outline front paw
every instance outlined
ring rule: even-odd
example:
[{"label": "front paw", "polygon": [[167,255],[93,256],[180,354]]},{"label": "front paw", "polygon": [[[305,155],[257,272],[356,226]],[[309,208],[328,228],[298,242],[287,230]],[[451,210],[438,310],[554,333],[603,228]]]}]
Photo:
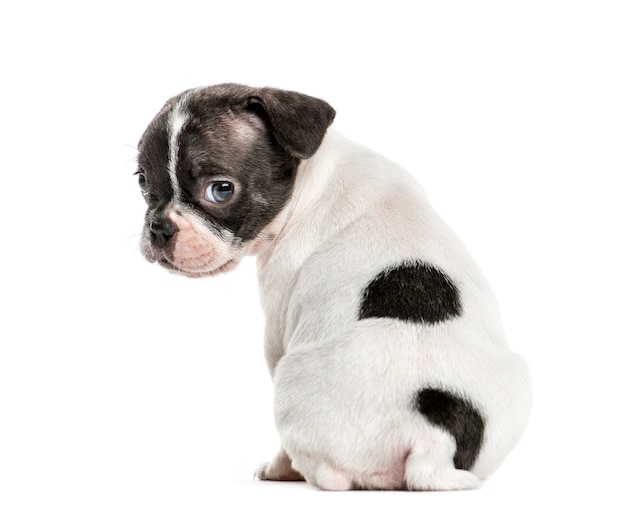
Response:
[{"label": "front paw", "polygon": [[284,481],[303,481],[304,477],[292,467],[290,458],[282,449],[272,461],[261,464],[255,472],[254,477],[259,480]]},{"label": "front paw", "polygon": [[254,477],[257,480],[273,480],[269,477],[268,473],[270,473],[270,462],[265,462],[258,466],[259,467],[255,470]]}]

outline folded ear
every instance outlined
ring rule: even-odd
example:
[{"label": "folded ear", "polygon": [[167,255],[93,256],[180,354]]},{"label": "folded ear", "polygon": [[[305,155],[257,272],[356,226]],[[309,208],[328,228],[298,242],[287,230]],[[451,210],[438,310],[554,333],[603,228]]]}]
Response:
[{"label": "folded ear", "polygon": [[270,88],[263,88],[258,90],[258,95],[249,97],[247,107],[254,112],[264,120],[280,145],[295,157],[302,159],[308,158],[313,155],[320,145],[328,128],[334,119],[335,111],[329,104],[322,100],[299,93]]}]

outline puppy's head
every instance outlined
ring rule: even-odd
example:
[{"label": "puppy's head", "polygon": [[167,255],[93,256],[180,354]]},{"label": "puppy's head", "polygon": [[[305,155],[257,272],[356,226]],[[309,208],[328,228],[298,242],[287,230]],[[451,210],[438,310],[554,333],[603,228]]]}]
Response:
[{"label": "puppy's head", "polygon": [[138,169],[137,174],[140,189],[148,205],[141,243],[142,254],[151,262],[157,262],[164,267],[191,277],[198,277],[228,270],[237,264],[254,240],[267,238],[261,234],[281,211],[291,196],[297,168],[301,160],[312,156],[318,148],[336,112],[324,101],[301,94],[268,88],[252,88],[239,85],[227,84],[187,91],[168,101],[147,128],[139,143]]}]

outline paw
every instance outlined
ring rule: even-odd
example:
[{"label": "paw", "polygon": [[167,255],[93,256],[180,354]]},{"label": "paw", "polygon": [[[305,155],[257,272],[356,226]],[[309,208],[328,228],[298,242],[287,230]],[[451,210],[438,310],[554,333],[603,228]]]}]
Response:
[{"label": "paw", "polygon": [[327,491],[348,491],[353,489],[353,484],[351,479],[342,472],[326,464],[320,464],[316,472],[314,482],[320,489]]},{"label": "paw", "polygon": [[261,464],[255,471],[254,478],[260,480],[283,481],[303,481],[304,479],[302,475],[292,467],[291,460],[287,455],[287,454],[281,451],[272,461]]},{"label": "paw", "polygon": [[408,474],[406,482],[408,490],[444,491],[455,490],[469,490],[478,488],[480,484],[480,480],[475,475],[468,471],[450,468],[451,469],[428,470],[420,471],[416,473]]},{"label": "paw", "polygon": [[268,471],[269,473],[269,470],[270,462],[265,462],[258,466],[254,474],[254,478],[258,480],[272,480],[269,476]]}]

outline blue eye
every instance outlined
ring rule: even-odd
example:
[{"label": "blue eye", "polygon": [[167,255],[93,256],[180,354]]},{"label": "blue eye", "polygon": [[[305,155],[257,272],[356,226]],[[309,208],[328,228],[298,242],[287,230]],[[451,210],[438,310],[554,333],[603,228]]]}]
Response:
[{"label": "blue eye", "polygon": [[217,181],[219,182],[214,182],[208,185],[205,191],[204,195],[204,199],[212,203],[217,203],[217,204],[226,202],[231,199],[234,193],[234,184],[230,182],[224,181]]},{"label": "blue eye", "polygon": [[138,179],[138,184],[142,194],[145,198],[148,194],[148,189],[147,184],[146,177],[144,173],[140,171],[134,174],[136,174]]}]

